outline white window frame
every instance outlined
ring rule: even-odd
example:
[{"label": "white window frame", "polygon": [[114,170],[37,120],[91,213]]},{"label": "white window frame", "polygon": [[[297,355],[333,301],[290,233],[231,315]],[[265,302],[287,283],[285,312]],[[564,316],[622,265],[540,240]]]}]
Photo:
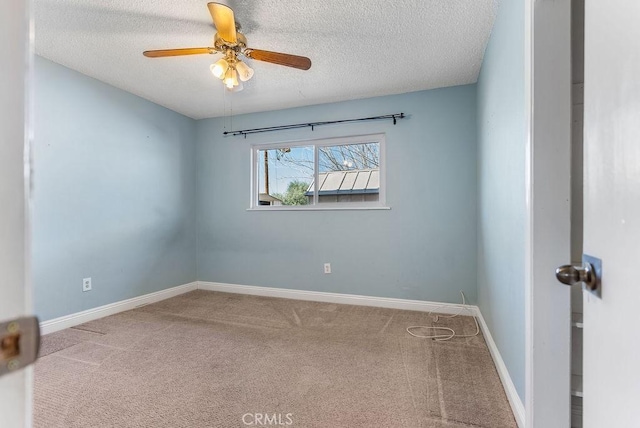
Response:
[{"label": "white window frame", "polygon": [[[379,209],[390,209],[386,205],[386,137],[384,133],[342,137],[325,138],[312,140],[302,140],[255,144],[251,145],[251,171],[250,206],[248,210],[255,211],[298,211],[321,210],[356,210]],[[319,148],[323,147],[367,143],[378,142],[380,149],[380,161],[379,171],[380,177],[379,200],[367,202],[353,202],[319,203],[318,186],[318,156]],[[268,150],[289,147],[307,147],[312,146],[314,150],[314,204],[293,206],[268,206],[258,205],[259,179],[258,173],[260,160],[257,153],[261,150]]]}]

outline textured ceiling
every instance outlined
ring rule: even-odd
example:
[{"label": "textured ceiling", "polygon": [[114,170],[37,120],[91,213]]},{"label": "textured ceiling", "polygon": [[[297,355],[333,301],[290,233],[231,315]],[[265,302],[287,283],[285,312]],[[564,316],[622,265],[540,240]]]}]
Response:
[{"label": "textured ceiling", "polygon": [[236,19],[242,26],[250,47],[308,56],[313,64],[309,72],[251,60],[245,61],[256,71],[253,79],[246,83],[243,92],[231,93],[225,91],[222,83],[211,75],[208,67],[221,55],[207,55],[153,59],[144,57],[142,51],[153,49],[211,46],[215,30],[204,0],[34,0],[36,54],[196,119],[324,103],[472,83],[477,80],[484,52],[493,24],[498,0],[323,0],[240,0],[226,2],[234,9]]}]

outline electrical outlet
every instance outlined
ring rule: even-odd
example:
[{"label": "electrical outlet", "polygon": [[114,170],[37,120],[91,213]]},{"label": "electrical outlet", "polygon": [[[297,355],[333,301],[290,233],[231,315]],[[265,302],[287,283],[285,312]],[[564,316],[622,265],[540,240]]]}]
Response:
[{"label": "electrical outlet", "polygon": [[329,263],[325,263],[324,266],[324,273],[327,274],[331,274],[331,264]]},{"label": "electrical outlet", "polygon": [[83,284],[82,291],[85,292],[92,290],[92,282],[91,278],[84,278],[83,280]]}]

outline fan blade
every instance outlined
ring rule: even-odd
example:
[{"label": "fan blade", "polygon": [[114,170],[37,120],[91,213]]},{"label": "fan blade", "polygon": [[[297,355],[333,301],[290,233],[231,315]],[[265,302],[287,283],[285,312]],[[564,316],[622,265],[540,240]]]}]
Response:
[{"label": "fan blade", "polygon": [[219,36],[227,42],[233,44],[237,43],[236,28],[234,14],[233,10],[226,5],[214,2],[207,3],[207,5]]},{"label": "fan blade", "polygon": [[208,54],[212,54],[217,52],[214,48],[206,47],[202,47],[200,48],[188,48],[176,49],[156,50],[144,51],[143,54],[144,56],[153,58],[158,57],[165,57],[176,56],[189,55]]},{"label": "fan blade", "polygon": [[244,55],[252,59],[276,64],[295,68],[303,70],[308,70],[311,66],[311,61],[309,58],[300,56],[275,52],[256,49],[251,49],[248,48],[244,50]]}]

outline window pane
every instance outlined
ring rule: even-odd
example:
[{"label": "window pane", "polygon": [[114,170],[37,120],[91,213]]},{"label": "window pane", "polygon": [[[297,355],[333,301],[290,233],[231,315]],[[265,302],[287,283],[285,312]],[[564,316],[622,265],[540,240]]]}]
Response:
[{"label": "window pane", "polygon": [[320,147],[318,151],[318,176],[319,182],[318,193],[319,203],[366,202],[372,202],[379,201],[380,181],[380,144],[376,142]]},{"label": "window pane", "polygon": [[258,160],[258,192],[256,204],[262,206],[297,205],[313,204],[314,151],[313,146],[282,148],[257,151]]}]

